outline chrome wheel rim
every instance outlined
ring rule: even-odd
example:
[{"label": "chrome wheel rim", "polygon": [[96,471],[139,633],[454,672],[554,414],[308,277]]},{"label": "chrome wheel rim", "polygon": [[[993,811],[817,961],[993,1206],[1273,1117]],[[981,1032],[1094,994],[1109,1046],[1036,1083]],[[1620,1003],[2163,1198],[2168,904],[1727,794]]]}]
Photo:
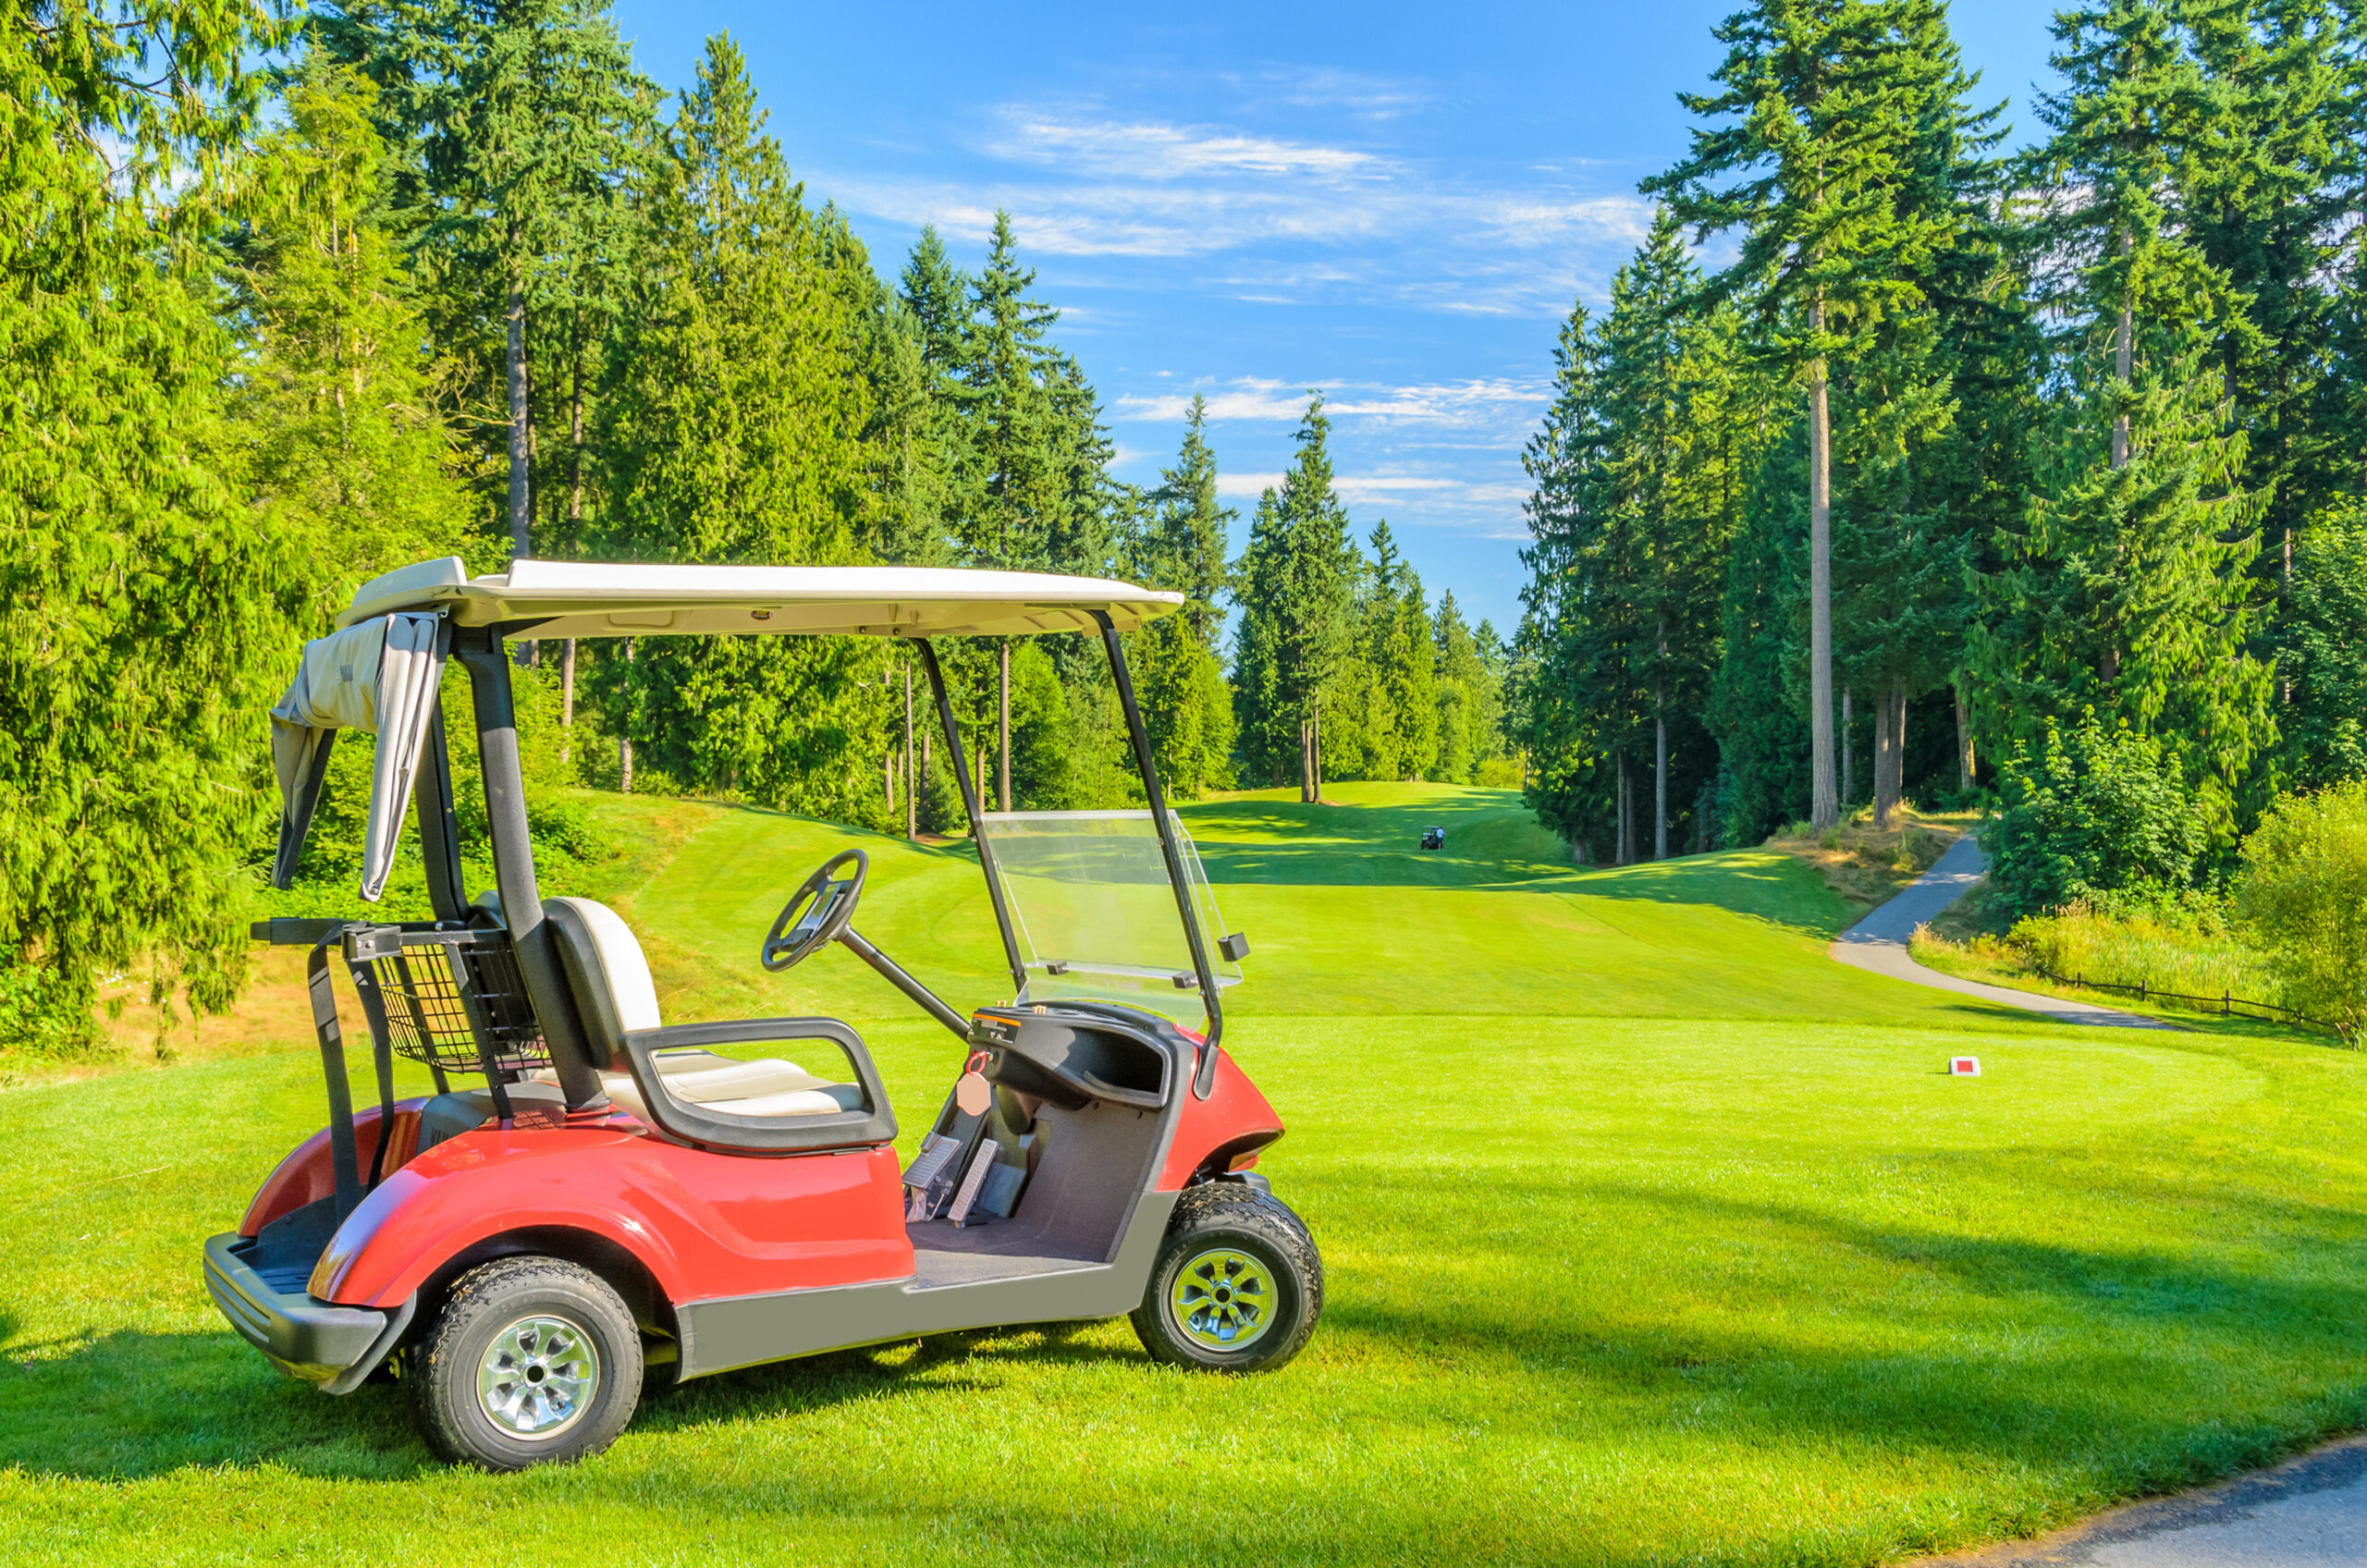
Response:
[{"label": "chrome wheel rim", "polygon": [[1172,1318],[1182,1335],[1196,1345],[1213,1351],[1238,1351],[1256,1341],[1269,1329],[1280,1302],[1271,1271],[1262,1261],[1238,1249],[1220,1248],[1201,1252],[1186,1261],[1176,1273],[1169,1299]]},{"label": "chrome wheel rim", "polygon": [[559,1435],[580,1419],[597,1393],[602,1367],[589,1332],[577,1323],[551,1315],[533,1315],[515,1320],[495,1335],[481,1362],[477,1382],[479,1408],[498,1429],[513,1437],[546,1440]]}]

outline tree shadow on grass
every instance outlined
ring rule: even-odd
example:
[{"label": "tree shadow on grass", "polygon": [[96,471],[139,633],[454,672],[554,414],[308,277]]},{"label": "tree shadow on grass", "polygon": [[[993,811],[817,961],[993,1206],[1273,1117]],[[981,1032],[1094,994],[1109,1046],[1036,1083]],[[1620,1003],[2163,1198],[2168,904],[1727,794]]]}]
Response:
[{"label": "tree shadow on grass", "polygon": [[[1796,1236],[1801,1248],[1928,1276],[1856,1305],[1825,1291],[1800,1300],[1797,1319],[1771,1326],[1742,1304],[1714,1317],[1673,1300],[1666,1323],[1606,1330],[1577,1292],[1401,1294],[1392,1299],[1335,1293],[1330,1323],[1430,1357],[1513,1354],[1549,1379],[1565,1376],[1686,1406],[1711,1396],[1720,1430],[1743,1442],[1859,1444],[1988,1460],[2010,1468],[2076,1473],[2114,1498],[2181,1488],[2275,1459],[2318,1438],[2367,1424],[2367,1346],[2356,1330],[2367,1308],[2359,1258],[2367,1248],[2367,1218],[2297,1203],[2247,1201],[2180,1226],[2215,1234],[2250,1218],[2258,1230],[2315,1228],[2324,1243],[2251,1269],[2127,1241],[2108,1248],[1977,1236],[1910,1224],[1868,1225],[1807,1207],[1611,1183],[1534,1184],[1539,1203],[1654,1214],[1717,1249]],[[2164,1190],[2157,1201],[2193,1209],[2195,1194]]]}]

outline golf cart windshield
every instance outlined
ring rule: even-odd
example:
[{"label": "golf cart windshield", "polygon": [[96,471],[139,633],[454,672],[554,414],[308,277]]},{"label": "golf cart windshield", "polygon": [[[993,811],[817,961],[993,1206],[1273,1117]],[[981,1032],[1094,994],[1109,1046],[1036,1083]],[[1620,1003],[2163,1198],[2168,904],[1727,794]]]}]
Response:
[{"label": "golf cart windshield", "polygon": [[[1117,1001],[1160,1013],[1190,1027],[1206,1018],[1191,951],[1150,811],[1130,810],[987,814],[982,819],[1025,967],[1023,1004],[1067,998]],[[1194,914],[1220,987],[1239,983],[1241,970],[1219,949],[1225,929],[1195,847],[1171,812],[1170,822],[1183,859]]]}]

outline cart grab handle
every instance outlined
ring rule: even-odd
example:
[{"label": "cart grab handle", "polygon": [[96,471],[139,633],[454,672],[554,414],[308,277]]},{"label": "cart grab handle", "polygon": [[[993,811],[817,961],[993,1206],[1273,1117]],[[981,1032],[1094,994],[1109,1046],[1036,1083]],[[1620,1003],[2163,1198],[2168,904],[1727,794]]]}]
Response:
[{"label": "cart grab handle", "polygon": [[252,923],[250,928],[251,939],[274,945],[312,947],[325,937],[342,931],[351,921],[342,919],[288,917],[276,917]]}]

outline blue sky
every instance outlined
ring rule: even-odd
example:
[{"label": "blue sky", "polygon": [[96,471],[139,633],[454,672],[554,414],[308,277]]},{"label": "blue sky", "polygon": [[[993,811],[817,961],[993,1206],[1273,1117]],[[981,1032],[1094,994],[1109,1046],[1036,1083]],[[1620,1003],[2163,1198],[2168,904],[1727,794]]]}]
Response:
[{"label": "blue sky", "polygon": [[[1518,454],[1547,400],[1554,330],[1576,297],[1595,307],[1650,219],[1634,184],[1683,153],[1688,120],[1674,93],[1702,88],[1723,51],[1710,33],[1731,0],[1610,6],[831,6],[625,0],[616,9],[643,68],[670,89],[688,83],[707,34],[729,30],[745,50],[773,130],[813,200],[836,200],[891,275],[923,223],[935,223],[964,265],[976,266],[997,206],[1008,208],[1042,296],[1065,312],[1054,336],[1079,358],[1102,396],[1122,477],[1147,484],[1172,457],[1190,395],[1207,394],[1228,500],[1244,513],[1285,465],[1308,387],[1325,389],[1341,489],[1360,534],[1384,516],[1434,596],[1442,589],[1508,633],[1517,619],[1525,483]],[[2025,134],[2030,85],[2044,73],[2049,5],[1994,0],[1955,7],[1967,59]]]}]

